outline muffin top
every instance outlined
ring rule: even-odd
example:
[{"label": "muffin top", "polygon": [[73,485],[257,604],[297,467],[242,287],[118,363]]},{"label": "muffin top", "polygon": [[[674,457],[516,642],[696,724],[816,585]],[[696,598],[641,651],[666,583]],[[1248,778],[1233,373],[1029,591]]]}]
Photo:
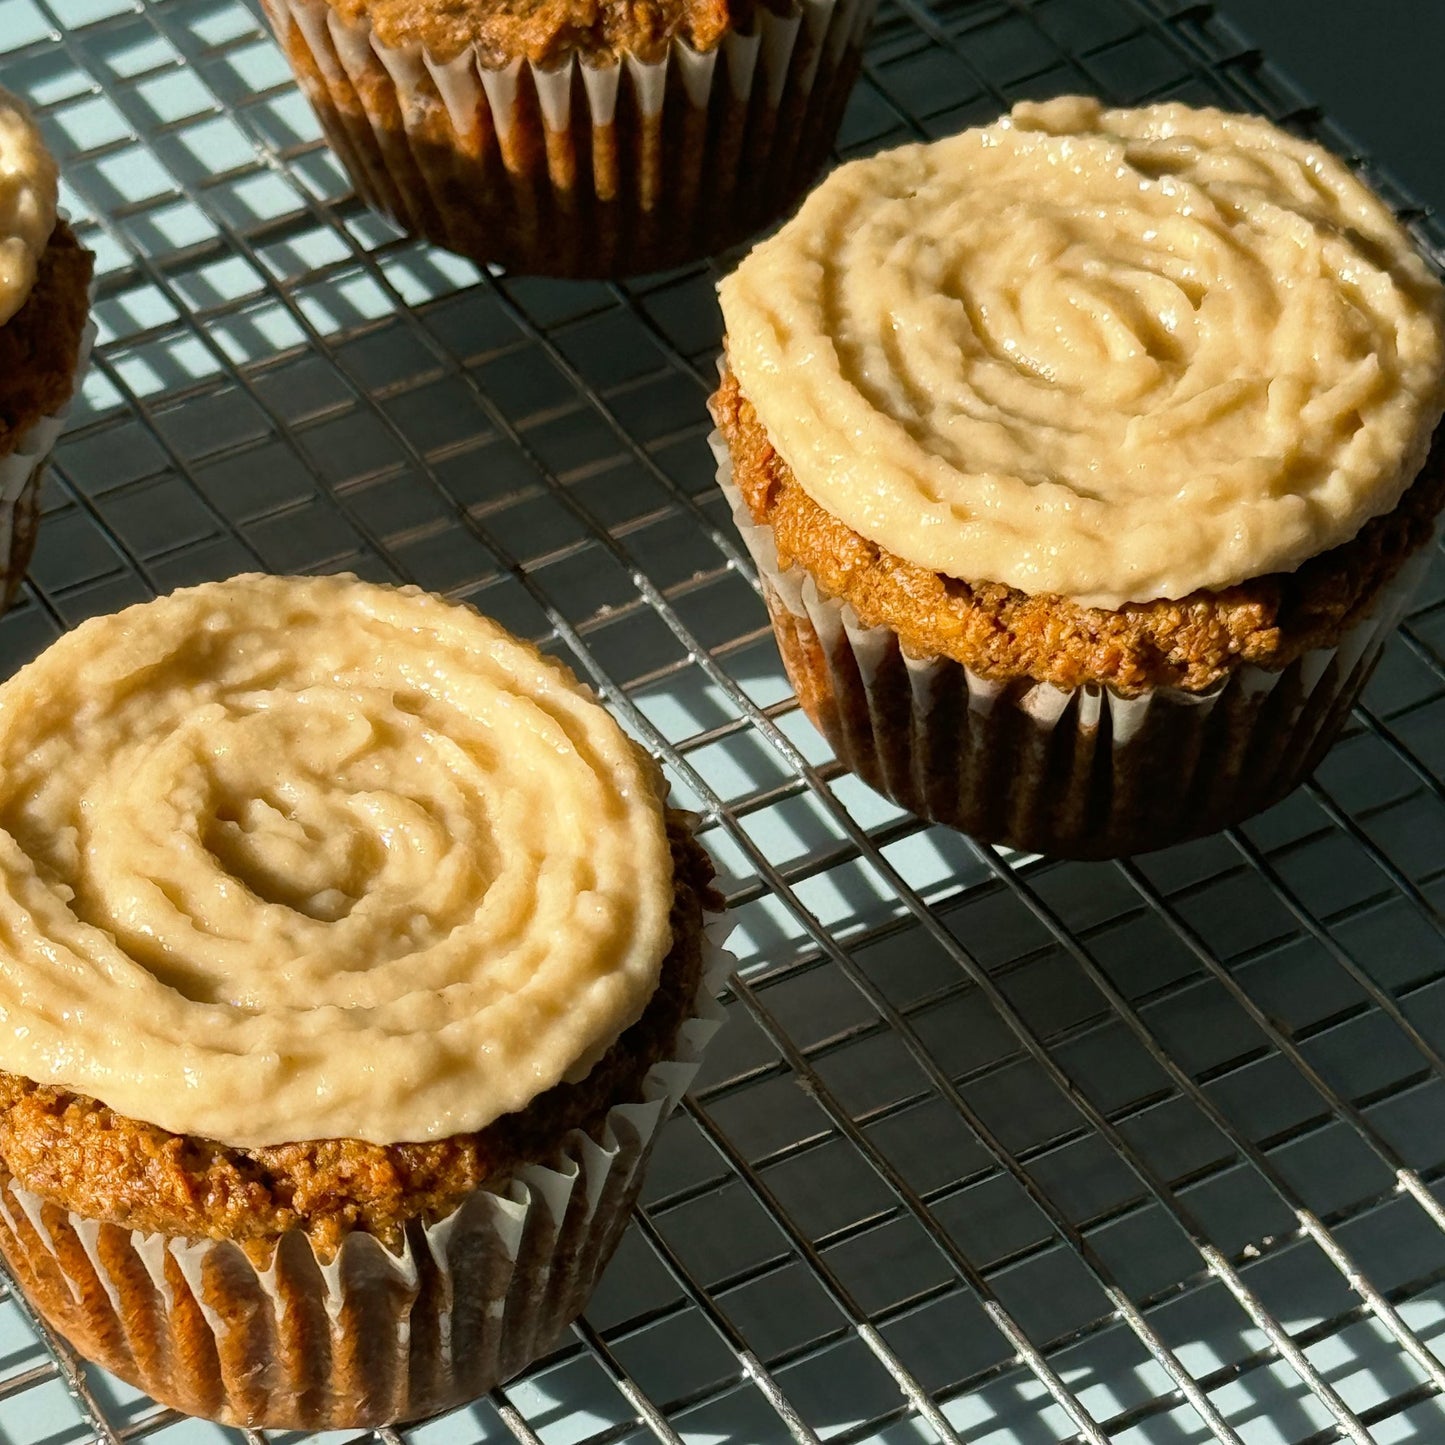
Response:
[{"label": "muffin top", "polygon": [[761,244],[720,287],[729,365],[781,458],[808,496],[865,539],[935,574],[1108,608],[1226,587],[1288,569],[1353,537],[1367,520],[1392,509],[1420,468],[1445,404],[1445,293],[1389,210],[1335,156],[1260,119],[1171,104],[1112,111],[1085,97],[1018,106],[994,125],[852,163],[832,173],[777,236]]},{"label": "muffin top", "polygon": [[24,104],[11,93],[0,88],[0,326],[7,322],[21,309],[35,285],[41,259],[57,222],[58,170]]},{"label": "muffin top", "polygon": [[329,1138],[243,1148],[165,1130],[118,1113],[96,1100],[0,1070],[0,1162],[19,1184],[58,1207],[132,1230],[242,1241],[259,1267],[266,1268],[277,1236],[298,1227],[306,1232],[321,1261],[329,1260],[351,1230],[365,1229],[394,1251],[400,1250],[408,1222],[441,1220],[479,1186],[504,1187],[522,1165],[553,1161],[574,1129],[603,1144],[615,1106],[645,1101],[654,1064],[679,1057],[681,1029],[694,1012],[709,959],[705,915],[721,911],[711,861],[693,836],[690,818],[669,809],[667,823],[673,862],[672,946],[661,967],[659,982],[638,1020],[625,1030],[583,1080],[556,1084],[519,1111],[501,1116],[480,1130],[422,1142],[375,1144],[352,1138]]},{"label": "muffin top", "polygon": [[562,1082],[581,1079],[647,1005],[672,942],[673,867],[657,770],[566,671],[470,610],[421,593],[338,578],[245,577],[196,587],[80,625],[0,689],[0,1070],[96,1099],[134,1120],[244,1148],[339,1136],[386,1144],[440,1139],[480,1129]]},{"label": "muffin top", "polygon": [[398,49],[421,44],[436,60],[447,61],[474,47],[483,64],[497,68],[522,58],[545,67],[579,54],[601,62],[629,54],[648,60],[661,58],[673,37],[684,39],[698,51],[714,50],[731,28],[746,28],[754,8],[752,0],[328,0],[330,6],[350,21],[369,20],[380,42]]}]

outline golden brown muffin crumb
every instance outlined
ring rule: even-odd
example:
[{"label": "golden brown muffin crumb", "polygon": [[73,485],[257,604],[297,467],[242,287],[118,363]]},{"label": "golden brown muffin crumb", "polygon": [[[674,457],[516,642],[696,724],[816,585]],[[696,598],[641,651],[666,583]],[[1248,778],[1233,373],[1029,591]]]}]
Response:
[{"label": "golden brown muffin crumb", "polygon": [[704,911],[719,912],[723,904],[712,888],[713,866],[678,813],[669,813],[668,828],[674,865],[673,939],[658,989],[643,1013],[580,1084],[557,1084],[521,1112],[505,1116],[479,1132],[426,1143],[377,1145],[354,1139],[310,1140],[257,1149],[231,1148],[203,1138],[177,1135],[112,1111],[97,1100],[0,1072],[0,1160],[23,1187],[82,1216],[145,1231],[252,1242],[264,1248],[284,1230],[304,1229],[323,1259],[330,1256],[348,1231],[364,1230],[395,1247],[408,1221],[441,1218],[468,1192],[528,1161],[545,1159],[574,1127],[595,1134],[612,1105],[639,1100],[642,1079],[655,1062],[672,1055],[680,1025],[689,1017],[701,976]]},{"label": "golden brown muffin crumb", "polygon": [[1102,683],[1127,696],[1161,685],[1204,692],[1244,663],[1280,670],[1310,648],[1332,645],[1368,607],[1406,558],[1427,541],[1445,500],[1445,428],[1439,429],[1422,473],[1392,512],[1371,520],[1349,543],[1311,559],[1293,573],[1268,575],[1220,592],[1197,591],[1181,599],[1128,604],[1116,611],[1085,607],[1064,597],[1028,594],[995,583],[964,583],[918,567],[869,542],[810,498],[769,440],[750,402],[729,373],[710,404],[731,453],[734,479],[755,522],[771,527],[781,565],[808,571],[826,596],[846,600],[866,625],[890,627],[913,657],[948,656],[994,682],[1027,677],[1066,689]]},{"label": "golden brown muffin crumb", "polygon": [[627,54],[657,60],[673,37],[681,37],[699,51],[713,50],[731,29],[748,30],[753,8],[751,0],[327,0],[332,7],[350,21],[369,18],[379,39],[394,48],[421,43],[439,60],[448,61],[475,42],[485,63],[499,67],[520,56],[545,67],[576,53],[598,59]]}]

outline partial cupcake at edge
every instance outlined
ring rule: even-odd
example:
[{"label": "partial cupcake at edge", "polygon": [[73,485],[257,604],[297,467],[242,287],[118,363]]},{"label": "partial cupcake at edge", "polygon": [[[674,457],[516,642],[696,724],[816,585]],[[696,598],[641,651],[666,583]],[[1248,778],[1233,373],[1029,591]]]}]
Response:
[{"label": "partial cupcake at edge", "polygon": [[1173,104],[1114,111],[1087,97],[1020,105],[995,124],[837,169],[777,236],[760,244],[719,288],[727,332],[721,386],[712,400],[720,478],[759,570],[782,657],[802,706],[846,765],[902,807],[987,840],[1056,856],[1109,857],[1155,849],[1234,824],[1280,799],[1308,776],[1331,745],[1429,562],[1445,495],[1445,292],[1401,225],[1350,169],[1317,143],[1288,135],[1262,119]]},{"label": "partial cupcake at edge", "polygon": [[37,1313],[82,1353],[169,1406],[231,1424],[317,1430],[415,1420],[475,1398],[543,1354],[584,1304],[622,1233],[655,1137],[691,1077],[718,1015],[710,1000],[720,966],[711,865],[683,815],[667,809],[661,772],[568,672],[466,607],[354,579],[245,577],[190,589],[80,625],[0,689],[0,1247]]},{"label": "partial cupcake at edge", "polygon": [[329,139],[361,197],[414,234],[469,257],[522,272],[563,276],[616,276],[664,269],[735,245],[782,216],[809,186],[829,154],[877,0],[639,0],[604,5],[585,0],[262,0],[274,30]]},{"label": "partial cupcake at edge", "polygon": [[89,319],[93,259],[58,212],[58,170],[30,113],[19,99],[0,87],[0,611],[14,599],[33,552],[39,523],[41,481],[95,333]]}]

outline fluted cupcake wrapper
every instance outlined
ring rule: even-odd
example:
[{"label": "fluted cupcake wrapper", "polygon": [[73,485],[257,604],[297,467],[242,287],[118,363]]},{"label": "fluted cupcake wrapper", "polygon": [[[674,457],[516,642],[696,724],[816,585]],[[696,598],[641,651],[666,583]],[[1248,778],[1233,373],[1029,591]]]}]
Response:
[{"label": "fluted cupcake wrapper", "polygon": [[230,1424],[304,1429],[355,1428],[419,1419],[476,1398],[547,1351],[584,1306],[626,1226],[654,1140],[696,1073],[703,1050],[724,1017],[714,997],[733,961],[720,945],[728,926],[719,918],[705,927],[702,983],[672,1059],[656,1063],[643,1078],[643,1102],[613,1106],[597,1139],[574,1129],[552,1159],[519,1167],[503,1184],[477,1189],[443,1220],[410,1226],[399,1254],[365,1233],[350,1233],[330,1260],[320,1259],[301,1230],[285,1235],[263,1255],[230,1242],[125,1230],[48,1204],[0,1169],[0,1249],[39,1314],[82,1353],[169,1406]]},{"label": "fluted cupcake wrapper", "polygon": [[573,55],[550,69],[519,59],[502,68],[487,67],[472,48],[443,63],[418,44],[401,48],[381,44],[365,18],[348,22],[323,0],[264,0],[269,19],[334,148],[362,197],[408,230],[474,259],[547,275],[606,276],[656,270],[724,249],[781,216],[812,182],[832,144],[877,0],[792,0],[785,15],[759,7],[752,34],[731,33],[712,51],[699,52],[679,38],[655,61],[633,55],[599,66]]},{"label": "fluted cupcake wrapper", "polygon": [[[41,491],[45,469],[69,416],[70,401],[56,412],[41,417],[22,434],[14,450],[0,458],[0,612],[9,606],[18,590],[33,553],[39,524]],[[88,320],[81,337],[71,395],[80,385],[96,334],[95,322]]]},{"label": "fluted cupcake wrapper", "polygon": [[1027,678],[994,683],[950,657],[910,657],[890,628],[864,626],[848,603],[824,595],[804,569],[781,567],[771,528],[755,522],[734,482],[726,441],[715,431],[709,439],[736,525],[758,569],[780,653],[800,704],[844,765],[884,795],[919,816],[958,828],[982,840],[1060,857],[1105,858],[1144,852],[1217,831],[1276,803],[1306,779],[1329,749],[1428,567],[1430,547],[1421,547],[1378,594],[1367,618],[1347,630],[1335,646],[1310,650],[1280,671],[1244,664],[1207,692],[1160,687],[1126,698],[1099,684],[1066,689]]}]

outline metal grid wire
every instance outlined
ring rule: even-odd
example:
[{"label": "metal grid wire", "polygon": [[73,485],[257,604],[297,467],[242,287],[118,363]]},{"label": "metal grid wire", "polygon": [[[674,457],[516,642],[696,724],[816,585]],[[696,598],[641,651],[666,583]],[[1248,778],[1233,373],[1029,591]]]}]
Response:
[{"label": "metal grid wire", "polygon": [[[243,0],[0,0],[0,81],[29,95],[65,170],[66,205],[99,260],[100,345],[47,490],[40,545],[22,602],[0,622],[0,664],[7,672],[85,616],[236,570],[353,571],[462,597],[572,662],[667,766],[680,801],[702,813],[739,922],[727,1028],[658,1150],[641,1209],[584,1321],[533,1371],[472,1408],[382,1438],[390,1445],[650,1441],[1243,1442],[1440,1441],[1445,1435],[1445,1209],[1445,568],[1439,560],[1342,740],[1310,786],[1243,829],[1137,860],[1087,865],[1012,857],[903,815],[839,769],[788,691],[753,578],[712,481],[704,406],[720,335],[712,289],[725,261],[625,285],[504,279],[402,237],[355,202],[254,8]],[[1125,103],[1169,96],[1259,109],[1354,151],[1204,5],[1167,0],[885,0],[840,144],[844,155],[985,120],[1016,99],[1082,88]],[[38,1337],[13,1292],[0,1301],[0,1437],[7,1445],[235,1436],[160,1408]],[[1376,174],[1438,259],[1441,236]]]}]

